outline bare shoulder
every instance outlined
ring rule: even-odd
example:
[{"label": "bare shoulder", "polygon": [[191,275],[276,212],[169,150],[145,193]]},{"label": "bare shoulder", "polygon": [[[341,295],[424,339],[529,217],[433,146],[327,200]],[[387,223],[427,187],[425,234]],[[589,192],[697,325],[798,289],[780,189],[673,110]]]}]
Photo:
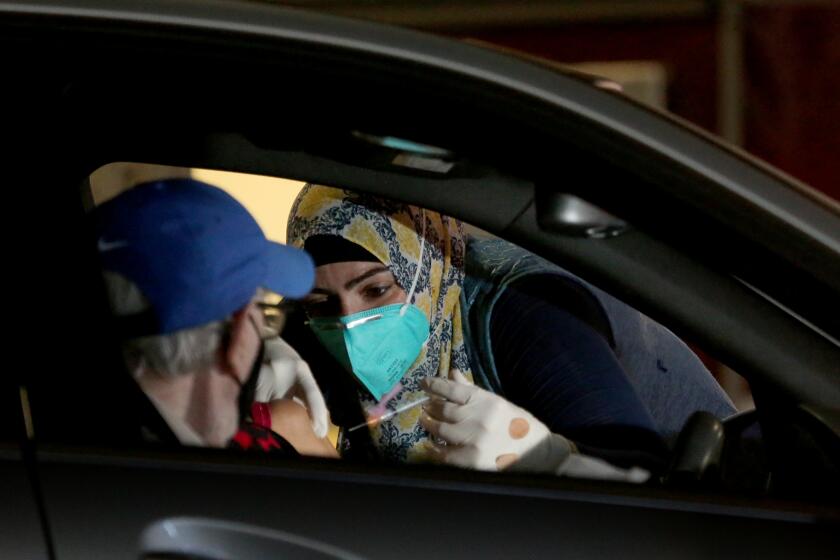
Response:
[{"label": "bare shoulder", "polygon": [[311,432],[311,425],[309,416],[305,407],[292,399],[279,399],[271,402],[270,405],[272,421],[272,425],[280,423],[289,428],[300,429],[309,429]]},{"label": "bare shoulder", "polygon": [[272,429],[292,444],[299,453],[307,455],[338,458],[338,453],[328,440],[318,438],[314,433],[309,415],[305,407],[292,399],[280,399],[270,402]]}]

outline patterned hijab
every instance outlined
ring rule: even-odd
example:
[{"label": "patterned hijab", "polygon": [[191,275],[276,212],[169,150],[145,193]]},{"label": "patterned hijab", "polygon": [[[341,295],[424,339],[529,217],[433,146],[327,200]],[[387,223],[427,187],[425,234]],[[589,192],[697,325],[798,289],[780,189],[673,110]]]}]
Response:
[{"label": "patterned hijab", "polygon": [[[419,264],[420,274],[412,302],[426,314],[431,330],[427,344],[401,381],[403,388],[385,405],[389,411],[425,396],[419,385],[422,379],[432,376],[449,376],[450,367],[460,369],[468,378],[472,379],[462,333],[460,298],[464,273],[465,242],[462,225],[459,221],[418,207],[340,189],[308,184],[298,195],[290,214],[286,241],[293,246],[302,247],[308,238],[315,235],[335,235],[360,245],[390,269],[400,287],[408,294]],[[422,410],[418,406],[396,416],[371,429],[371,437],[385,459],[399,461],[422,461],[428,452],[429,434],[417,424]],[[361,387],[358,396],[364,408],[372,407],[377,402]],[[421,247],[420,238],[424,229],[422,220],[425,220],[425,243],[420,264]]]}]

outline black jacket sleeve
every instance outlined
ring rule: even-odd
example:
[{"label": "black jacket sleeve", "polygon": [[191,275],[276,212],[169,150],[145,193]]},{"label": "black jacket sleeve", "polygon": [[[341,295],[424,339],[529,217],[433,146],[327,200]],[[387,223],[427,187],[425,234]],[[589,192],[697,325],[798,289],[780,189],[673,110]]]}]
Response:
[{"label": "black jacket sleeve", "polygon": [[612,336],[600,306],[592,296],[556,277],[545,275],[518,282],[506,289],[494,307],[490,325],[493,356],[505,395],[510,401],[530,411],[553,431],[574,441],[582,452],[602,458],[620,466],[638,465],[656,471],[661,469],[667,457],[667,447],[657,431],[652,418],[633,388],[611,347]]}]

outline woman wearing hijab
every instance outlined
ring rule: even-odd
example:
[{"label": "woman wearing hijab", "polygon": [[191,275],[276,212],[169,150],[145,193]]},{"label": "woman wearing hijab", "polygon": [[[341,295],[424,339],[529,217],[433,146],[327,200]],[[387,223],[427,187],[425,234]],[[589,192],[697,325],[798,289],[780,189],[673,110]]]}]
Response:
[{"label": "woman wearing hijab", "polygon": [[[356,395],[364,408],[379,413],[406,410],[371,427],[371,438],[381,456],[392,461],[435,460],[455,465],[491,470],[518,468],[568,473],[576,468],[568,459],[579,450],[622,466],[641,465],[649,469],[659,469],[668,451],[656,424],[616,353],[627,346],[623,332],[613,332],[612,300],[546,261],[529,262],[523,255],[534,256],[502,241],[467,241],[460,221],[420,208],[335,188],[307,185],[299,195],[290,214],[287,242],[308,251],[317,264],[315,288],[306,301],[309,325],[325,349],[357,380]],[[410,406],[431,395],[422,407]]]}]

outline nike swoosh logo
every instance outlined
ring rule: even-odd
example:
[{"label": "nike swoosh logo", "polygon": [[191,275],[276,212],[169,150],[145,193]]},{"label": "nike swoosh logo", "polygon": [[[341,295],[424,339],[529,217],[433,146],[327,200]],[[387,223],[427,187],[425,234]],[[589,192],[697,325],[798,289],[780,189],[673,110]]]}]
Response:
[{"label": "nike swoosh logo", "polygon": [[127,241],[107,241],[103,239],[99,239],[97,246],[99,252],[106,252],[120,248],[125,247],[129,245]]}]

